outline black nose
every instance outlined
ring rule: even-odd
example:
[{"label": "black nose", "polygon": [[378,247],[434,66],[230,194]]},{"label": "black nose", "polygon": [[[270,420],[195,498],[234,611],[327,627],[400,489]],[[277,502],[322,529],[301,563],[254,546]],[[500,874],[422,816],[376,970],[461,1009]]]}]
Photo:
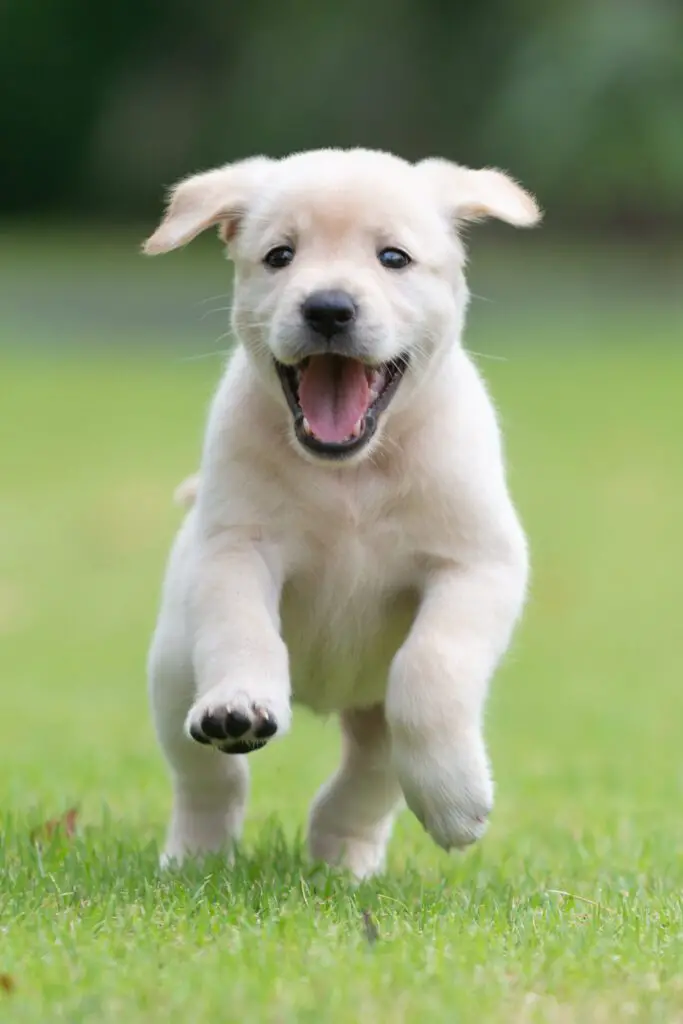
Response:
[{"label": "black nose", "polygon": [[302,306],[302,313],[305,320],[311,329],[329,339],[334,335],[347,329],[355,318],[356,314],[356,306],[352,298],[347,292],[340,290],[319,290],[308,296]]}]

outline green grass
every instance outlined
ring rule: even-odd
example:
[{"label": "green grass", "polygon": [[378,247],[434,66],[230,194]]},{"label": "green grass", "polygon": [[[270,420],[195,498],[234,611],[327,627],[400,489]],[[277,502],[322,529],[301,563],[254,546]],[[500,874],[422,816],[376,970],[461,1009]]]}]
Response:
[{"label": "green grass", "polygon": [[[48,315],[15,319],[16,340],[41,348],[0,352],[0,674],[0,976],[0,1020],[7,1023],[249,1021],[683,1021],[683,765],[680,625],[683,591],[680,556],[683,513],[683,352],[665,343],[678,330],[674,312],[653,308],[629,321],[649,325],[641,345],[620,345],[629,317],[617,308],[596,313],[573,348],[523,346],[514,316],[505,327],[508,361],[482,361],[505,425],[512,486],[532,541],[534,590],[523,626],[493,689],[487,728],[497,780],[497,803],[489,834],[477,850],[452,858],[435,849],[408,814],[398,822],[386,877],[354,890],[344,878],[306,863],[300,840],[307,804],[336,761],[336,726],[299,713],[292,734],[254,759],[251,812],[243,846],[233,869],[218,861],[163,878],[155,866],[170,794],[147,714],[143,666],[166,551],[179,515],[169,502],[174,485],[195,466],[205,408],[219,368],[217,361],[184,362],[167,349],[102,346],[98,354],[49,349]],[[35,827],[75,805],[80,809],[76,837],[31,835]],[[500,333],[478,323],[474,307],[473,348],[502,351]],[[559,298],[547,327],[568,330]]]}]

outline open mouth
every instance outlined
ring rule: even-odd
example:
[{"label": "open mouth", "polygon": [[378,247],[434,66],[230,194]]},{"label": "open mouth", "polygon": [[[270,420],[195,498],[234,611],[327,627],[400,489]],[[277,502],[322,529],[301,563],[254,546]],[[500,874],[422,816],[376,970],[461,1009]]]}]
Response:
[{"label": "open mouth", "polygon": [[296,438],[302,446],[320,457],[331,459],[344,459],[356,453],[368,443],[376,431],[379,417],[391,401],[408,366],[408,356],[401,356],[377,366],[368,365],[360,360],[335,354],[312,355],[293,367],[274,361],[284,393],[293,415]]}]

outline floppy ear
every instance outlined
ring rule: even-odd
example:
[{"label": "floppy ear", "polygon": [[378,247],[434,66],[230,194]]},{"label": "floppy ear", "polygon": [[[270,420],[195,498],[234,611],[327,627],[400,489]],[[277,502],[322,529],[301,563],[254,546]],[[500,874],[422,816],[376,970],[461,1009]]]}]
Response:
[{"label": "floppy ear", "polygon": [[143,252],[148,255],[162,254],[184,245],[213,225],[221,224],[221,235],[226,242],[233,236],[246,207],[259,187],[272,161],[263,157],[256,157],[186,178],[171,189],[165,215],[157,229],[143,244]]},{"label": "floppy ear", "polygon": [[457,221],[470,221],[493,217],[518,227],[532,227],[541,220],[542,214],[534,198],[504,172],[494,169],[475,170],[440,159],[427,159],[417,164],[417,169],[431,185],[440,201],[445,204],[451,215]]}]

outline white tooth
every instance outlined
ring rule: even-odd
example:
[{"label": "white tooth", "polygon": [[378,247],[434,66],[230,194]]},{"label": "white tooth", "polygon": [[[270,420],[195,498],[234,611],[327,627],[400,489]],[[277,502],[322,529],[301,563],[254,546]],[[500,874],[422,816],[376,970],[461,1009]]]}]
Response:
[{"label": "white tooth", "polygon": [[352,432],[351,437],[357,438],[361,435],[363,428],[363,416],[358,421],[354,427]]},{"label": "white tooth", "polygon": [[308,421],[304,416],[302,426],[304,433],[310,436],[312,435],[312,431]]}]

